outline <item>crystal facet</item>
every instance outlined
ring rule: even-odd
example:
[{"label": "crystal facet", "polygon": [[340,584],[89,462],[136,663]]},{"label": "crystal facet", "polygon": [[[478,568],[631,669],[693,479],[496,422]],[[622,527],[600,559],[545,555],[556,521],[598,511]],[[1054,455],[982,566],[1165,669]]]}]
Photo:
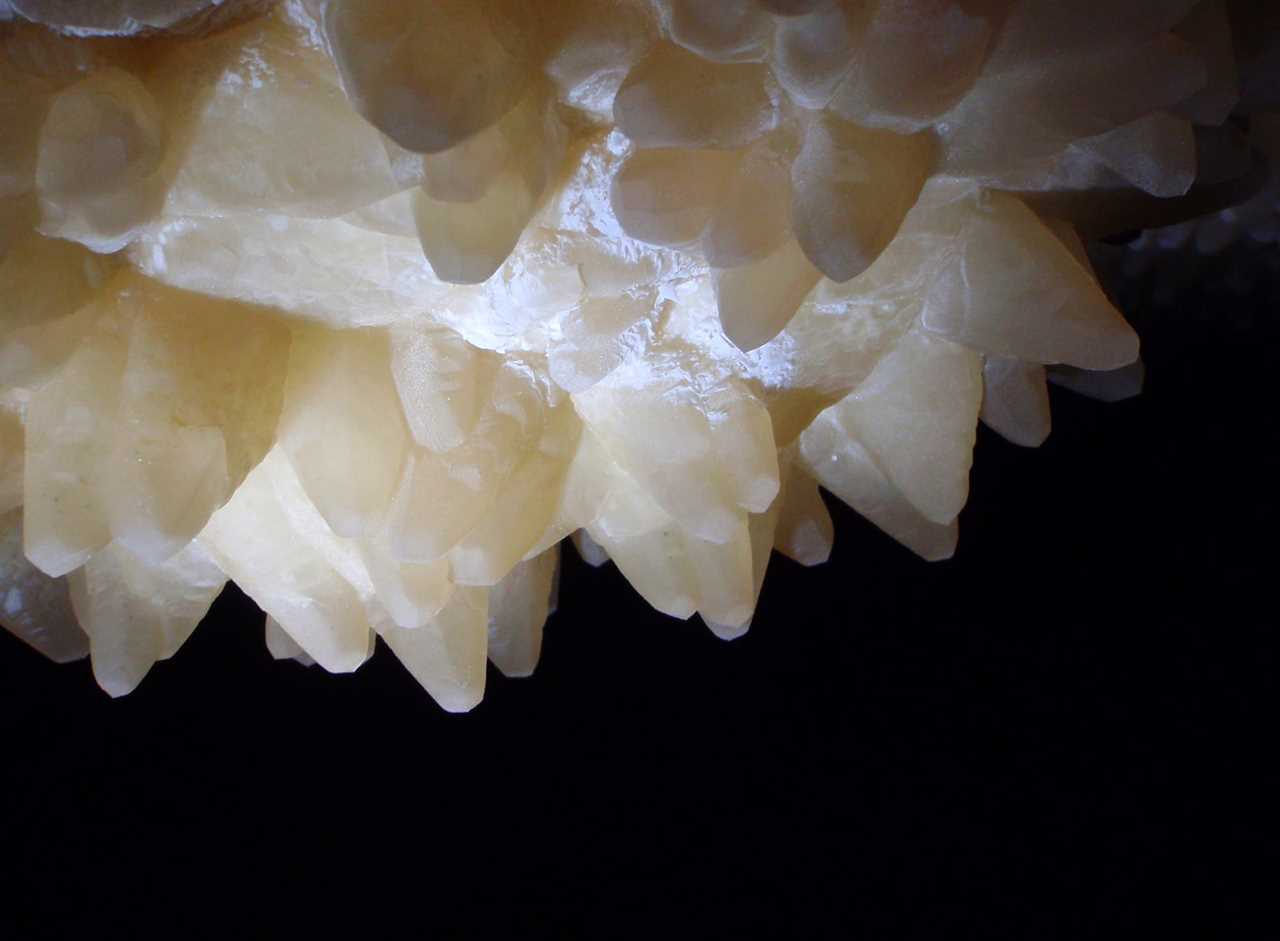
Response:
[{"label": "crystal facet", "polygon": [[[1055,0],[401,0],[8,0],[0,23],[0,623],[55,661],[90,655],[99,684],[119,696],[177,650],[230,578],[267,612],[262,634],[271,656],[351,672],[383,642],[445,710],[469,710],[483,696],[487,658],[507,677],[533,672],[556,595],[563,540],[593,567],[611,561],[654,608],[734,639],[749,629],[773,549],[805,566],[827,560],[835,538],[822,487],[926,560],[954,553],[979,420],[1017,445],[1038,446],[1050,432],[1048,382],[1113,401],[1141,389],[1138,339],[1097,281],[1082,236],[1181,222],[1156,237],[1216,250],[1240,234],[1276,241],[1276,200],[1280,126],[1258,77],[1279,71],[1231,31],[1241,20],[1224,0],[1060,3]],[[1241,101],[1249,127],[1228,119]]]}]

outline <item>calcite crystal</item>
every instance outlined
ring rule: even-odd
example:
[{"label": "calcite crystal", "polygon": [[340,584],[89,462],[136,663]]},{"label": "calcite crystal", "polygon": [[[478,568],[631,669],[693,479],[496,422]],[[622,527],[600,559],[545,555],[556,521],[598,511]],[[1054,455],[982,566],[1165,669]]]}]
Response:
[{"label": "calcite crystal", "polygon": [[119,696],[180,647],[229,578],[263,607],[270,654],[345,672],[361,666],[381,639],[445,710],[470,709],[482,696],[487,660],[512,677],[532,673],[555,598],[562,541],[595,566],[611,559],[654,608],[733,638],[748,629],[773,549],[807,566],[826,560],[834,537],[821,486],[927,560],[953,554],[979,420],[1018,445],[1037,446],[1050,431],[1047,378],[1102,395],[1140,380],[1137,337],[1097,283],[1083,239],[1117,231],[1184,222],[1248,199],[1256,225],[1276,227],[1265,153],[1276,155],[1274,15],[1232,0],[555,0],[4,0],[0,5],[0,596],[4,626],[58,662],[89,655],[100,686]]}]

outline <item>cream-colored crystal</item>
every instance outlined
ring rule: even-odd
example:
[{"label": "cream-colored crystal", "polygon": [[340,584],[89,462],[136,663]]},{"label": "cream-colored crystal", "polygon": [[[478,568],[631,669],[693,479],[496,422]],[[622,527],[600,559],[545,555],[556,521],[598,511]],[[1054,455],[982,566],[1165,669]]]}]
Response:
[{"label": "cream-colored crystal", "polygon": [[379,634],[405,667],[445,711],[465,712],[478,704],[484,693],[488,636],[488,599],[486,590],[460,587],[454,593],[449,603],[434,620],[419,628],[409,630],[391,625],[378,627]]},{"label": "cream-colored crystal", "polygon": [[800,450],[806,466],[821,484],[871,522],[921,557],[931,561],[949,558],[955,551],[958,529],[955,519],[943,524],[926,518],[895,485],[863,446],[851,436],[836,405],[818,416],[801,437]]},{"label": "cream-colored crystal", "polygon": [[424,185],[412,195],[411,207],[422,248],[436,276],[448,283],[469,284],[486,282],[510,254],[538,206],[563,154],[566,133],[544,89],[534,88],[494,126],[442,154],[431,155],[423,160]]},{"label": "cream-colored crystal", "polygon": [[190,541],[269,449],[279,416],[283,384],[281,372],[287,361],[290,339],[286,327],[267,312],[173,290],[137,277],[115,281],[113,301],[119,314],[132,317],[127,360],[121,383],[117,434],[107,485],[111,490],[108,514],[113,536],[141,557],[158,563]]},{"label": "cream-colored crystal", "polygon": [[433,276],[416,238],[395,237],[337,220],[322,221],[273,214],[161,218],[129,248],[130,261],[148,276],[187,290],[275,308],[286,313],[338,327],[383,325],[420,317],[426,304],[449,304],[453,289]]},{"label": "cream-colored crystal", "polygon": [[1062,362],[1090,369],[1114,369],[1135,359],[1138,351],[1138,337],[1111,304],[1088,269],[1024,204],[1007,195],[988,193],[962,203],[956,250],[929,290],[921,320],[927,330],[991,354],[1043,363]]},{"label": "cream-colored crystal", "polygon": [[[305,217],[337,216],[393,195],[401,189],[380,134],[349,107],[332,61],[310,37],[306,22],[291,21],[284,6],[271,15],[203,42],[174,44],[156,66],[149,83],[163,104],[170,133],[182,142],[176,177],[167,193],[167,215],[221,215],[238,212],[272,212]],[[305,161],[297,158],[301,141],[325,141],[325,146],[308,149]]]},{"label": "cream-colored crystal", "polygon": [[[994,178],[1024,161],[1050,155],[1073,140],[1101,134],[1153,112],[1169,108],[1203,88],[1207,81],[1206,65],[1195,48],[1172,34],[1154,31],[1135,43],[1110,43],[1083,48],[1066,46],[1037,58],[1025,56],[1003,68],[987,67],[972,90],[944,116],[944,169],[951,173]],[[1017,57],[1013,49],[997,49],[993,54],[1002,62]]]},{"label": "cream-colored crystal", "polygon": [[147,0],[6,0],[14,10],[27,18],[79,36],[112,36],[168,30],[189,34],[201,32],[258,12],[270,5],[270,0]]},{"label": "cream-colored crystal", "polygon": [[[487,657],[506,675],[528,675],[537,663],[564,539],[592,566],[610,560],[654,607],[733,639],[749,628],[773,549],[806,566],[830,557],[834,531],[820,485],[927,560],[954,552],[979,419],[1017,445],[1036,446],[1050,432],[1047,381],[1110,400],[1136,393],[1143,379],[1136,335],[1099,286],[1083,238],[1157,225],[1249,196],[1280,151],[1258,78],[1274,71],[1238,7],[1220,0],[725,0],[282,0],[0,1],[0,622],[57,660],[92,653],[97,680],[114,695],[128,690],[188,635],[228,577],[267,611],[264,639],[272,656],[354,671],[382,641],[445,709],[469,710],[483,694]],[[1217,251],[1243,231],[1274,242],[1273,180],[1247,205],[1175,230],[1186,243]]]},{"label": "cream-colored crystal", "polygon": [[866,11],[861,4],[823,3],[817,9],[778,21],[776,25],[772,67],[779,83],[800,106],[810,109],[825,108],[850,71],[865,27]]},{"label": "cream-colored crystal", "polygon": [[485,369],[480,360],[490,358],[451,331],[427,326],[404,324],[390,332],[392,374],[404,413],[415,442],[428,450],[439,453],[448,451],[464,442],[474,429],[482,403]]},{"label": "cream-colored crystal", "polygon": [[944,524],[955,518],[967,498],[969,471],[982,392],[980,357],[963,347],[919,334],[909,334],[879,363],[865,381],[828,413],[866,452],[897,490],[928,520]]},{"label": "cream-colored crystal", "polygon": [[641,595],[658,610],[681,619],[700,612],[712,628],[735,635],[751,618],[756,595],[752,542],[745,512],[730,514],[719,542],[702,539],[668,515],[657,503],[636,488],[616,487],[589,531]]},{"label": "cream-colored crystal", "polygon": [[28,403],[25,490],[27,550],[33,560],[51,575],[63,574],[89,559],[87,555],[113,537],[147,562],[160,563],[186,546],[270,446],[274,434],[289,341],[287,328],[263,312],[177,291],[124,271],[101,290],[82,315],[92,325],[80,346],[53,379],[36,388]]},{"label": "cream-colored crystal", "polygon": [[488,657],[503,674],[510,677],[532,676],[540,656],[543,628],[552,606],[552,596],[559,565],[559,548],[552,548],[515,566],[489,593]]},{"label": "cream-colored crystal", "polygon": [[[525,468],[544,436],[545,410],[543,401],[527,370],[514,363],[502,363],[492,355],[483,358],[489,368],[481,372],[478,393],[483,396],[474,425],[464,440],[454,448],[438,451],[421,447],[411,448],[396,488],[386,523],[393,554],[406,561],[431,561],[444,555],[490,516],[502,488],[514,471]],[[490,542],[472,543],[472,562],[480,566]],[[502,532],[501,517],[495,519],[496,537],[516,536]],[[487,575],[476,575],[477,583],[492,584]],[[514,556],[517,561],[525,550],[521,548]],[[523,476],[517,485],[529,482]]]},{"label": "cream-colored crystal", "polygon": [[543,22],[548,31],[548,47],[543,69],[556,86],[561,100],[593,120],[608,124],[612,119],[612,105],[618,89],[631,67],[647,49],[653,39],[654,27],[649,6],[625,0],[563,0],[554,6],[560,18]]},{"label": "cream-colored crystal", "polygon": [[378,598],[393,622],[400,628],[418,628],[435,618],[451,598],[454,586],[448,561],[443,558],[424,563],[403,562],[397,559],[383,539],[376,538],[363,541],[361,557]]},{"label": "cream-colored crystal", "polygon": [[24,549],[31,562],[51,577],[64,575],[84,564],[92,554],[110,541],[101,469],[111,465],[121,381],[127,357],[126,340],[109,325],[94,329],[55,377],[38,389],[27,404],[24,476]]},{"label": "cream-colored crystal", "polygon": [[[613,106],[613,116],[618,128],[641,148],[739,148],[772,128],[777,122],[776,106],[766,87],[767,69],[757,63],[713,63],[671,43],[659,43],[632,68],[619,90]],[[690,88],[698,89],[696,96],[688,93]]]},{"label": "cream-colored crystal", "polygon": [[922,136],[905,137],[895,134],[867,130],[829,116],[812,118],[806,125],[802,148],[792,168],[792,224],[798,240],[812,262],[830,279],[843,282],[863,272],[890,243],[928,176],[933,160],[933,144]]},{"label": "cream-colored crystal", "polygon": [[266,645],[273,658],[279,660],[291,659],[305,666],[315,665],[315,661],[294,641],[275,619],[268,614],[265,619],[264,632]]},{"label": "cream-colored crystal", "polygon": [[983,399],[980,417],[983,423],[1011,442],[1026,447],[1037,447],[1045,441],[1051,430],[1050,407],[1045,368],[1041,365],[998,357],[986,357],[983,368]]},{"label": "cream-colored crystal", "polygon": [[1118,402],[1135,396],[1141,393],[1145,380],[1145,367],[1141,360],[1136,360],[1128,365],[1112,370],[1096,371],[1067,367],[1056,367],[1048,372],[1049,382],[1080,394],[1105,402]]},{"label": "cream-colored crystal", "polygon": [[753,0],[731,0],[710,4],[694,0],[659,0],[666,31],[676,43],[709,60],[726,62],[758,60],[766,53],[772,25],[768,16]]},{"label": "cream-colored crystal", "polygon": [[612,209],[624,230],[634,238],[657,245],[680,246],[695,242],[711,222],[719,208],[721,195],[738,162],[738,155],[731,151],[654,149],[637,151],[626,163],[613,181],[611,196]]},{"label": "cream-colored crystal", "polygon": [[89,642],[73,611],[66,579],[50,577],[32,565],[23,553],[22,512],[12,509],[0,516],[0,625],[54,661],[64,663],[83,658],[89,652]]},{"label": "cream-colored crystal", "polygon": [[878,0],[864,27],[848,73],[830,101],[830,108],[843,117],[869,127],[881,127],[907,134],[920,130],[949,109],[967,92],[979,75],[1006,4],[1000,0],[959,3],[948,0]]},{"label": "cream-colored crystal", "polygon": [[165,186],[160,171],[166,139],[160,108],[143,83],[134,75],[119,69],[108,68],[97,71],[56,95],[51,103],[38,141],[36,179],[41,215],[40,230],[47,235],[79,241],[97,252],[114,252],[128,243],[146,220],[157,212]]},{"label": "cream-colored crystal", "polygon": [[1173,197],[1185,194],[1195,180],[1197,165],[1196,144],[1191,123],[1166,112],[1155,112],[1113,130],[1073,145],[1087,153],[1126,182],[1157,197]]},{"label": "cream-colored crystal", "polygon": [[532,66],[532,44],[525,26],[531,13],[525,4],[509,0],[328,0],[322,4],[324,34],[351,102],[361,114],[403,148],[424,154],[447,150],[496,121],[519,99]]},{"label": "cream-colored crystal", "polygon": [[226,576],[200,544],[192,541],[166,561],[151,565],[131,554],[127,548],[112,544],[69,577],[70,598],[78,621],[88,635],[94,675],[101,687],[114,697],[131,693],[155,662],[173,656],[199,623],[226,581]]},{"label": "cream-colored crystal", "polygon": [[742,350],[750,351],[768,342],[784,328],[821,277],[819,270],[812,265],[797,241],[789,238],[767,256],[745,266],[715,271],[714,282],[720,318],[726,337]]},{"label": "cream-colored crystal", "polygon": [[781,553],[802,565],[811,566],[826,562],[830,555],[834,539],[834,525],[819,491],[817,482],[801,465],[798,450],[793,446],[787,450],[786,466],[778,499],[778,518],[774,544]]},{"label": "cream-colored crystal", "polygon": [[791,223],[791,195],[787,184],[791,157],[787,140],[770,137],[757,142],[746,151],[722,194],[721,201],[700,244],[709,264],[721,268],[731,268],[758,260],[769,254],[787,239]]},{"label": "cream-colored crystal", "polygon": [[73,242],[45,238],[32,232],[0,259],[0,385],[28,389],[38,386],[73,353],[90,319],[80,311],[108,274],[111,260],[95,254]]},{"label": "cream-colored crystal", "polygon": [[585,529],[575,531],[572,535],[572,541],[579,556],[592,567],[599,567],[609,561],[608,553],[599,543],[595,541]]},{"label": "cream-colored crystal", "polygon": [[334,532],[347,538],[371,534],[382,525],[403,466],[408,436],[390,366],[390,345],[386,331],[377,330],[339,332],[320,329],[304,329],[296,331],[290,353],[288,376],[279,431],[280,444],[291,459],[302,484]]},{"label": "cream-colored crystal", "polygon": [[571,393],[581,391],[601,380],[621,364],[648,340],[650,334],[648,317],[654,312],[656,300],[652,294],[642,292],[589,298],[561,319],[561,337],[548,349],[548,366],[551,377],[562,388]]},{"label": "cream-colored crystal", "polygon": [[[655,503],[695,535],[717,544],[733,538],[744,509],[760,509],[761,496],[777,492],[777,463],[771,430],[757,422],[750,392],[733,382],[708,390],[678,383],[678,375],[614,375],[575,397],[575,408],[617,464],[651,495]],[[737,465],[731,468],[727,455],[735,456]]]},{"label": "cream-colored crystal", "polygon": [[256,601],[316,662],[331,672],[351,672],[366,660],[371,648],[369,620],[359,592],[334,566],[343,548],[305,494],[288,457],[278,448],[272,450],[237,490],[233,498],[213,516],[199,537],[220,568]]},{"label": "cream-colored crystal", "polygon": [[[554,518],[570,460],[581,433],[581,424],[566,405],[548,411],[540,437],[495,493],[493,503],[467,534],[449,550],[449,558],[454,577],[460,584],[494,585],[533,549]],[[521,513],[513,514],[510,507],[521,507]]]}]

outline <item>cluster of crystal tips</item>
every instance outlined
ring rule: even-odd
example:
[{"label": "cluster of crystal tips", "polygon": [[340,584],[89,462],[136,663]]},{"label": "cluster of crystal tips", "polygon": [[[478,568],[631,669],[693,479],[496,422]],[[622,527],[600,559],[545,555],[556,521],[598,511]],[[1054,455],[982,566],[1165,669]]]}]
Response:
[{"label": "cluster of crystal tips", "polygon": [[131,691],[155,661],[174,654],[230,578],[265,610],[268,649],[337,672],[358,668],[380,637],[444,708],[463,711],[480,700],[488,658],[509,676],[532,672],[555,595],[562,540],[596,565],[611,559],[654,608],[733,638],[747,630],[773,549],[807,566],[826,560],[833,534],[819,485],[927,560],[953,553],[979,418],[1013,442],[1033,447],[1050,431],[1045,366],[1064,364],[1080,388],[1091,370],[1131,377],[1138,340],[1096,283],[1077,231],[1112,224],[1117,202],[1134,218],[1191,189],[1207,153],[1218,185],[1250,171],[1250,144],[1226,120],[1239,95],[1230,19],[1223,0],[1061,4],[1055,0],[561,0],[292,0],[284,2],[5,0],[0,10],[0,360],[0,616],[5,626],[58,661],[90,654],[98,682],[113,695]]}]

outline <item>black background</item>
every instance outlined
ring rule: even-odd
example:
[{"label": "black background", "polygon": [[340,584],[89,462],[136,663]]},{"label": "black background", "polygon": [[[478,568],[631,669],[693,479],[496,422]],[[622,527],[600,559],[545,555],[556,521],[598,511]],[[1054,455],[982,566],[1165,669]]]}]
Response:
[{"label": "black background", "polygon": [[95,687],[87,664],[55,667],[0,631],[0,894],[0,924],[13,922],[12,937],[254,936],[283,915],[286,936],[340,927],[378,938],[393,920],[415,936],[1019,938],[1280,938],[1275,845],[1277,674],[1275,543],[1278,537],[1280,314],[1274,277],[1236,298],[1215,285],[1232,280],[1228,270],[1183,291],[1174,310],[1129,306],[1143,339],[1149,379],[1142,398],[1107,406],[1054,389],[1054,434],[1040,450],[1020,450],[982,430],[956,559],[926,565],[832,500],[838,535],[831,563],[810,571],[775,556],[751,632],[732,644],[650,611],[611,566],[594,571],[566,551],[560,610],[549,625],[538,675],[509,682],[491,670],[486,700],[469,716],[445,716],[384,649],[355,676],[332,676],[268,658],[254,605],[230,589],[176,659],[157,666],[135,694],[113,702]]}]

